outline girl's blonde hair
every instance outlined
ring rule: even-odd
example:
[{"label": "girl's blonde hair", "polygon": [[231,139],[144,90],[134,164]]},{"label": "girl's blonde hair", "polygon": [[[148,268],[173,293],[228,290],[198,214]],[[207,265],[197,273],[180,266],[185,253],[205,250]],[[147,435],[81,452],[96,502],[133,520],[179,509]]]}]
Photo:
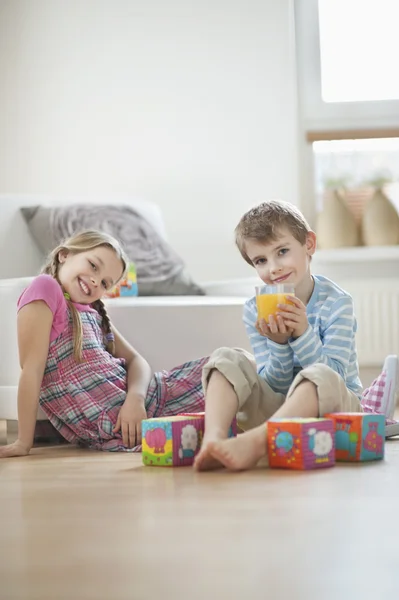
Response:
[{"label": "girl's blonde hair", "polygon": [[[65,251],[69,253],[76,254],[94,249],[103,246],[113,249],[121,261],[123,268],[121,279],[126,273],[128,265],[128,260],[120,244],[111,236],[105,233],[94,230],[85,230],[73,236],[66,240],[54,249],[50,254],[47,262],[42,269],[42,273],[48,274],[53,277],[60,283],[58,275],[60,264],[59,256],[60,252]],[[70,299],[66,295],[66,299],[71,313],[73,325],[73,342],[74,356],[78,363],[82,361],[82,341],[83,336],[82,325],[80,314]],[[115,343],[112,335],[111,324],[106,309],[102,300],[97,300],[91,305],[100,315],[102,319],[102,330],[107,341],[106,348],[109,353],[114,355],[115,349]]]}]

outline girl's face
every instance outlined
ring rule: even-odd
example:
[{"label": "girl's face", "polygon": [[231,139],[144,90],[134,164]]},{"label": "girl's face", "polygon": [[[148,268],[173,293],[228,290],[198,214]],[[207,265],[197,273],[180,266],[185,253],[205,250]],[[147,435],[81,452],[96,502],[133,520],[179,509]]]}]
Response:
[{"label": "girl's face", "polygon": [[119,280],[122,276],[123,272],[123,265],[120,259],[116,253],[112,248],[105,246],[100,246],[91,250],[75,253],[61,250],[58,256],[60,264],[58,274],[59,280],[65,291],[69,294],[72,301],[81,304],[90,304],[101,298],[106,291],[111,289]]}]

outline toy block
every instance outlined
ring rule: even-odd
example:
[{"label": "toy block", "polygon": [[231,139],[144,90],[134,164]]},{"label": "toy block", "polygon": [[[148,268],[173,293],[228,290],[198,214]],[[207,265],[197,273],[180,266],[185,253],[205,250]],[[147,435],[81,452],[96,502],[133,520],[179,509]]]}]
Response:
[{"label": "toy block", "polygon": [[204,418],[200,416],[192,416],[178,415],[180,416],[163,417],[148,419],[142,421],[142,457],[144,465],[153,466],[185,466],[192,465],[196,454],[198,453],[202,441],[204,429]]},{"label": "toy block", "polygon": [[129,263],[127,267],[127,272],[125,277],[121,280],[109,291],[105,293],[105,297],[112,298],[138,296],[138,291],[137,278],[136,267],[134,263]]},{"label": "toy block", "polygon": [[[228,437],[236,437],[237,435],[237,422],[236,418],[234,418],[228,433]],[[179,416],[196,416],[200,417],[205,418],[205,412],[199,412],[197,413],[180,413]]]},{"label": "toy block", "polygon": [[335,466],[335,458],[334,427],[332,420],[311,418],[294,418],[292,419],[272,419],[267,422],[267,440],[269,463],[270,468],[282,468],[304,470]]},{"label": "toy block", "polygon": [[381,415],[365,413],[330,413],[324,416],[333,420],[335,432],[336,461],[360,462],[376,460],[384,458],[385,439],[385,416]]},{"label": "toy block", "polygon": [[[175,416],[147,419],[142,421],[142,457],[144,465],[153,466],[187,466],[192,465],[201,445],[204,433],[204,412],[199,413],[183,413]],[[234,437],[238,431],[235,418],[229,431],[229,437]]]}]

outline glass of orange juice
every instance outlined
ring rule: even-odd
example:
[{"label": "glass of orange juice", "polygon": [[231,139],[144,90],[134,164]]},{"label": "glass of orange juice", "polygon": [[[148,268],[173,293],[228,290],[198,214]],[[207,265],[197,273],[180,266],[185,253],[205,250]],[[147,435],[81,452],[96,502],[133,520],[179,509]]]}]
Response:
[{"label": "glass of orange juice", "polygon": [[264,319],[267,323],[269,320],[269,316],[271,315],[275,316],[278,311],[277,305],[289,302],[289,299],[285,296],[295,296],[295,291],[294,286],[290,284],[278,284],[276,285],[268,285],[256,286],[256,301],[258,313],[258,319]]}]

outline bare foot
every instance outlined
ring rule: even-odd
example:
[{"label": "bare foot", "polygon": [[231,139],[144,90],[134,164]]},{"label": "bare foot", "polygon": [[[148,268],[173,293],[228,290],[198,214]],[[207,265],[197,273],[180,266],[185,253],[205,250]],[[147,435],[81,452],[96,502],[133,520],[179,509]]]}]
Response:
[{"label": "bare foot", "polygon": [[208,452],[216,462],[233,471],[246,470],[256,466],[259,460],[267,454],[267,433],[265,424],[260,426],[237,437],[219,441],[208,443]]},{"label": "bare foot", "polygon": [[199,452],[195,458],[194,463],[194,469],[198,471],[212,470],[224,467],[223,466],[220,461],[214,458],[210,453],[209,449],[211,444],[217,443],[221,443],[226,440],[226,436],[214,436],[209,438],[205,437],[204,438]]}]

